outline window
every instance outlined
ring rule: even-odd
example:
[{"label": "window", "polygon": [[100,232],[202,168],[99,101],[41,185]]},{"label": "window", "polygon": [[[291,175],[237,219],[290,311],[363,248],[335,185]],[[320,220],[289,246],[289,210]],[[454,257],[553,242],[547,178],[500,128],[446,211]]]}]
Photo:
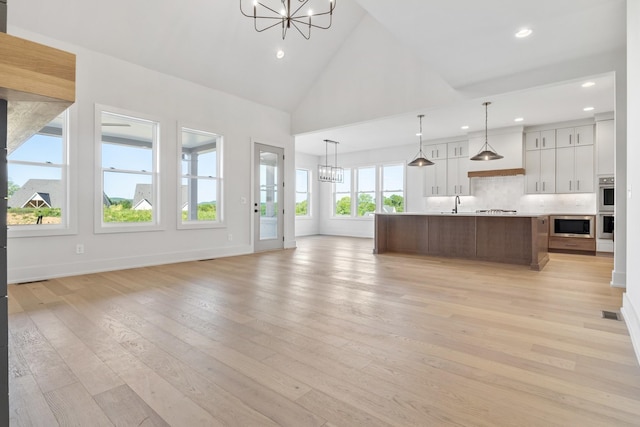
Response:
[{"label": "window", "polygon": [[222,219],[221,201],[219,196],[221,192],[221,152],[222,136],[213,133],[186,128],[181,128],[181,168],[180,189],[178,201],[180,212],[181,224],[213,224],[220,223]]},{"label": "window", "polygon": [[101,222],[104,227],[139,225],[154,225],[158,223],[159,201],[157,189],[157,156],[158,122],[109,112],[101,111],[100,116],[101,129],[100,142],[101,187],[99,194],[101,205]]},{"label": "window", "polygon": [[305,169],[296,169],[296,216],[311,216],[310,205],[310,171]]},{"label": "window", "polygon": [[[334,184],[334,217],[372,218],[375,212],[404,212],[404,196],[405,168],[404,164],[381,165],[361,167],[351,170],[345,169],[344,182]],[[356,203],[352,210],[352,195],[355,195]]]},{"label": "window", "polygon": [[357,216],[361,217],[364,216],[371,216],[376,210],[376,168],[374,167],[357,168]]},{"label": "window", "polygon": [[344,168],[344,178],[343,182],[334,184],[334,214],[337,216],[351,216],[351,170]]},{"label": "window", "polygon": [[381,187],[382,191],[382,212],[404,212],[404,165],[384,165],[382,168],[382,183]]},{"label": "window", "polygon": [[39,132],[22,142],[14,144],[10,141],[7,151],[8,167],[8,197],[7,222],[11,230],[22,229],[43,231],[68,227],[67,190],[66,178],[68,165],[67,154],[68,141],[67,134],[67,112],[65,111],[42,128]]}]

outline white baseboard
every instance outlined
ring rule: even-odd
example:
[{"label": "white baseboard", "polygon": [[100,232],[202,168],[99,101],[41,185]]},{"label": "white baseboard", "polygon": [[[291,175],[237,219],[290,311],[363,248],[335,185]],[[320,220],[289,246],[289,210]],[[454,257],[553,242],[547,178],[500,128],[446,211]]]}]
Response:
[{"label": "white baseboard", "polygon": [[622,288],[626,288],[626,272],[619,272],[613,269],[612,274],[612,279],[610,283],[611,287]]},{"label": "white baseboard", "polygon": [[8,269],[8,283],[21,283],[45,280],[54,278],[96,273],[110,271],[184,262],[249,254],[253,252],[251,246],[237,246],[206,250],[200,250],[177,252],[170,252],[158,254],[106,259],[98,259],[60,264],[41,264],[23,268]]},{"label": "white baseboard", "polygon": [[630,334],[631,339],[638,362],[640,365],[640,307],[634,307],[626,292],[623,295],[623,306],[621,311]]}]

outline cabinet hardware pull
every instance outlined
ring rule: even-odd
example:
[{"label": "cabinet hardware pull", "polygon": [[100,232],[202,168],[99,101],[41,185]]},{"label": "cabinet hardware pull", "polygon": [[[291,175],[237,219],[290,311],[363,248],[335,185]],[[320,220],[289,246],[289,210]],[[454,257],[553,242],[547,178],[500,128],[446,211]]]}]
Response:
[{"label": "cabinet hardware pull", "polygon": [[546,139],[544,136],[542,139],[542,147],[545,147],[546,145]]},{"label": "cabinet hardware pull", "polygon": [[536,187],[535,191],[538,192],[538,182],[536,182]]},{"label": "cabinet hardware pull", "polygon": [[576,144],[580,144],[580,135],[578,132],[577,136],[577,140]]},{"label": "cabinet hardware pull", "polygon": [[543,180],[542,186],[542,190],[544,193],[545,189],[545,183]]},{"label": "cabinet hardware pull", "polygon": [[538,138],[536,138],[535,147],[538,148]]},{"label": "cabinet hardware pull", "polygon": [[572,135],[569,135],[569,145],[573,144],[572,143]]},{"label": "cabinet hardware pull", "polygon": [[571,192],[572,188],[572,182],[570,179],[569,184],[569,189]]},{"label": "cabinet hardware pull", "polygon": [[577,180],[577,191],[581,190],[580,189],[580,182],[581,181]]}]

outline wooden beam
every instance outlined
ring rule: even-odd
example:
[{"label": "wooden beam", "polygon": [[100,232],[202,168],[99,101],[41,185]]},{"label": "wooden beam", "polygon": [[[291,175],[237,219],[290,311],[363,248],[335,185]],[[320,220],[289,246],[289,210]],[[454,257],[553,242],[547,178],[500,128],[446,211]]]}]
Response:
[{"label": "wooden beam", "polygon": [[525,168],[515,168],[513,169],[490,170],[482,171],[468,171],[468,178],[479,177],[505,176],[524,175],[525,173]]},{"label": "wooden beam", "polygon": [[39,101],[66,102],[70,104],[75,102],[75,73],[76,58],[74,54],[6,34],[0,32],[0,97],[10,101]]}]

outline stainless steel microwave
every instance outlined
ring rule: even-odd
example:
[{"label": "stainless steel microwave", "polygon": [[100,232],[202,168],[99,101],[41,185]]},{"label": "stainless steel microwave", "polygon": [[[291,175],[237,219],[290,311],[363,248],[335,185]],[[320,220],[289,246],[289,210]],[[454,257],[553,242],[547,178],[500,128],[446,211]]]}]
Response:
[{"label": "stainless steel microwave", "polygon": [[594,238],[595,236],[595,223],[593,215],[578,216],[574,215],[565,215],[561,216],[550,216],[550,236],[565,237]]}]

